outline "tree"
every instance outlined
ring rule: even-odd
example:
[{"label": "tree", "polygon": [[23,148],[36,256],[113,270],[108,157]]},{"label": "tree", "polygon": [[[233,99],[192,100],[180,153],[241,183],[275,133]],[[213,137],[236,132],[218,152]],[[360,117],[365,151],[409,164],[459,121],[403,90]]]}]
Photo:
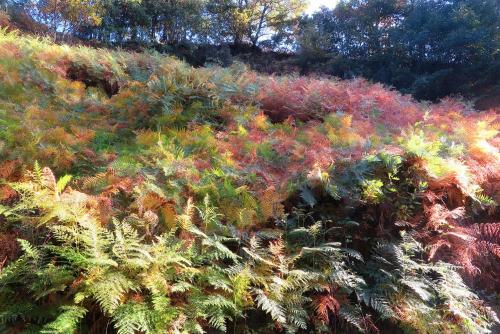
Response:
[{"label": "tree", "polygon": [[149,19],[150,35],[151,40],[155,41],[159,39],[163,42],[170,43],[179,43],[191,39],[195,39],[199,35],[204,24],[204,20],[203,13],[205,5],[205,1],[201,0],[144,0],[143,6],[145,7],[147,15]]},{"label": "tree", "polygon": [[29,7],[33,17],[37,18],[50,27],[54,35],[54,40],[57,40],[58,32],[63,40],[67,33],[75,33],[82,25],[98,25],[102,22],[102,18],[104,6],[103,0],[42,0],[33,2]]},{"label": "tree", "polygon": [[264,36],[271,36],[281,31],[293,21],[297,21],[305,8],[305,1],[299,0],[219,0],[208,6],[209,10],[216,18],[215,22],[217,23],[215,30],[221,29],[226,35],[230,35],[234,44],[250,43],[253,46],[258,46]]},{"label": "tree", "polygon": [[468,94],[472,91],[481,91],[486,86],[496,85],[494,77],[498,77],[499,62],[498,55],[500,38],[499,27],[500,19],[498,2],[494,0],[477,1],[473,0],[400,0],[346,0],[341,2],[332,10],[324,9],[310,17],[302,18],[298,36],[299,44],[299,62],[304,72],[316,71],[344,77],[361,76],[391,85],[418,98],[434,100],[449,94]]}]

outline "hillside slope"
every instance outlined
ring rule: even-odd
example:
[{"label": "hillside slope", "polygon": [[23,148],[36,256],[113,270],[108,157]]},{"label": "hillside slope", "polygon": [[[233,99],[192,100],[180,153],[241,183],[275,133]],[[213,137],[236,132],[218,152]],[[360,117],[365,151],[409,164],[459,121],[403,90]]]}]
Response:
[{"label": "hillside slope", "polygon": [[56,333],[168,333],[223,332],[247,333],[300,332],[345,332],[487,333],[496,319],[481,296],[499,291],[500,222],[497,204],[500,200],[500,163],[497,109],[479,113],[460,101],[445,100],[438,104],[420,104],[385,87],[360,80],[338,82],[304,77],[271,77],[258,75],[237,64],[229,68],[191,68],[184,63],[155,54],[138,54],[60,45],[0,31],[0,264],[0,331]]}]

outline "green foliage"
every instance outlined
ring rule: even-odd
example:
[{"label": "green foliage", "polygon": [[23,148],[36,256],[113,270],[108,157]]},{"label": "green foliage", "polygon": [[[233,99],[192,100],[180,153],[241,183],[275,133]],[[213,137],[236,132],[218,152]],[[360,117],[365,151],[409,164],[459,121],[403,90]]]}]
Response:
[{"label": "green foliage", "polygon": [[76,331],[79,323],[84,316],[87,312],[87,309],[77,306],[61,306],[61,312],[56,319],[52,322],[47,324],[42,328],[41,333],[48,334],[71,333]]},{"label": "green foliage", "polygon": [[[89,310],[90,305],[97,304],[101,314],[111,319],[119,333],[133,333],[138,330],[148,333],[156,332],[162,328],[173,326],[178,317],[186,318],[179,329],[195,325],[199,317],[207,317],[214,327],[223,329],[227,318],[238,313],[238,309],[226,293],[232,291],[229,284],[221,286],[222,268],[217,264],[218,260],[237,260],[236,256],[220,242],[218,237],[209,237],[195,227],[191,228],[194,237],[200,241],[201,248],[195,245],[190,246],[175,238],[173,231],[157,237],[152,243],[145,242],[128,220],[121,221],[114,220],[112,226],[105,228],[84,221],[72,226],[57,225],[49,227],[58,243],[34,247],[24,240],[20,240],[24,253],[22,257],[2,271],[2,297],[10,296],[11,289],[19,289],[18,293],[27,294],[22,299],[32,297],[33,309],[43,306],[37,304],[50,296],[74,301],[69,306],[61,306],[57,318],[44,325],[42,333],[66,333],[72,331]],[[169,293],[184,293],[187,302],[185,306],[171,304]],[[8,323],[15,324],[17,320],[14,310],[3,310]],[[203,293],[211,286],[217,289],[211,294]],[[207,261],[213,262],[212,266],[206,266]],[[183,289],[175,288],[185,284]],[[172,286],[171,292],[166,286]]]},{"label": "green foliage", "polygon": [[[0,35],[0,86],[14,86],[17,95],[0,96],[0,125],[0,332],[75,333],[162,333],[245,332],[267,333],[403,331],[429,333],[487,333],[496,320],[475,287],[489,289],[497,283],[494,270],[498,252],[496,215],[498,150],[495,113],[471,113],[465,105],[451,99],[435,105],[417,103],[397,93],[363,81],[337,81],[299,77],[276,78],[260,76],[239,66],[228,68],[191,68],[184,63],[152,53],[135,53],[59,45],[2,31]],[[107,93],[114,84],[114,94]]]},{"label": "green foliage", "polygon": [[380,202],[381,198],[383,195],[382,187],[384,185],[382,181],[377,179],[373,179],[375,180],[365,180],[363,183],[363,197],[368,201],[373,203],[377,203]]},{"label": "green foliage", "polygon": [[360,76],[390,85],[419,99],[435,100],[448,95],[460,93],[466,96],[474,96],[476,91],[489,87],[494,91],[498,86],[489,72],[498,68],[498,56],[494,50],[498,48],[498,2],[491,0],[478,2],[474,0],[439,1],[376,1],[350,0],[342,2],[332,9],[325,8],[302,20],[298,35],[300,46],[298,62],[303,70],[327,73],[341,77]]},{"label": "green foliage", "polygon": [[[359,293],[359,297],[365,304],[370,306],[379,313],[382,318],[398,317],[403,325],[422,332],[437,333],[445,330],[458,333],[464,332],[483,333],[489,330],[484,326],[490,321],[495,320],[496,316],[482,306],[478,305],[474,300],[476,296],[467,288],[453,266],[443,263],[428,264],[418,260],[418,256],[424,251],[421,245],[408,235],[403,234],[400,244],[381,243],[376,246],[373,257],[366,263],[366,267],[362,269],[370,279],[371,283]],[[457,321],[453,323],[434,322],[430,320],[445,316],[448,311]],[[403,314],[396,315],[390,305],[397,305],[405,310]],[[443,312],[443,306],[448,310]],[[484,314],[477,313],[478,310]]]}]

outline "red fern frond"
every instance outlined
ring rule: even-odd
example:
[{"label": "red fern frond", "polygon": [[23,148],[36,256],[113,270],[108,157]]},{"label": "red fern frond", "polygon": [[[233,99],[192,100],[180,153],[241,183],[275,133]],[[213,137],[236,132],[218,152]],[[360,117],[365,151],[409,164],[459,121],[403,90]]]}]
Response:
[{"label": "red fern frond", "polygon": [[477,239],[493,243],[500,244],[500,223],[496,222],[492,223],[483,223],[475,224],[469,227],[470,233],[474,235]]},{"label": "red fern frond", "polygon": [[8,179],[14,175],[19,164],[20,163],[16,160],[7,160],[0,164],[0,179]]},{"label": "red fern frond", "polygon": [[0,185],[0,203],[9,203],[13,201],[18,197],[18,193],[8,185]]},{"label": "red fern frond", "polygon": [[0,271],[1,273],[2,266],[9,261],[16,259],[19,254],[20,250],[19,244],[17,241],[18,236],[16,232],[10,232],[6,233],[0,233]]},{"label": "red fern frond", "polygon": [[313,301],[315,306],[316,315],[319,320],[325,323],[329,323],[329,313],[336,314],[340,308],[340,304],[335,297],[330,294],[325,295],[320,295],[315,297]]}]

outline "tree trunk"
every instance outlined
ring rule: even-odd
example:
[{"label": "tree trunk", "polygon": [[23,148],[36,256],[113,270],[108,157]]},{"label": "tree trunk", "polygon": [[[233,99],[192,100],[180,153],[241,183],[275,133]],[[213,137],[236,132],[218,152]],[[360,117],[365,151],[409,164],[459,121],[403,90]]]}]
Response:
[{"label": "tree trunk", "polygon": [[151,41],[156,41],[156,28],[158,21],[158,19],[156,15],[155,14],[152,18],[151,31],[151,37],[150,35]]},{"label": "tree trunk", "polygon": [[257,46],[258,39],[259,39],[263,24],[265,17],[266,12],[268,8],[268,6],[266,5],[264,5],[259,21],[259,23],[254,36],[251,40],[254,47]]},{"label": "tree trunk", "polygon": [[57,40],[57,21],[56,16],[57,18],[57,13],[58,1],[56,0],[54,3],[53,13],[52,22],[52,27],[54,35],[55,36],[53,38],[55,43]]}]

